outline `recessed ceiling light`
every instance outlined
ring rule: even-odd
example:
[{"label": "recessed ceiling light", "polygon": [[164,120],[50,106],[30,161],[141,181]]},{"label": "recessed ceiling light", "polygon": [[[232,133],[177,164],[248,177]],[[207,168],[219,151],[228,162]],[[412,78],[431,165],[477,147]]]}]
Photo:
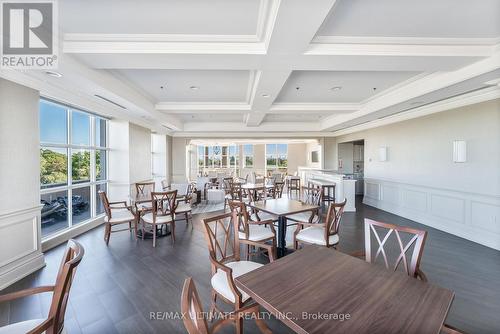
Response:
[{"label": "recessed ceiling light", "polygon": [[54,71],[45,71],[45,75],[46,74],[50,76],[58,78],[62,77],[62,74],[58,72]]},{"label": "recessed ceiling light", "polygon": [[298,86],[294,89],[299,90],[300,90],[300,87]]},{"label": "recessed ceiling light", "polygon": [[162,89],[166,88],[166,87],[162,85],[161,87],[160,85],[160,89]]},{"label": "recessed ceiling light", "polygon": [[333,86],[335,87],[331,87],[330,90],[333,91],[338,91],[342,89],[342,87],[340,86]]},{"label": "recessed ceiling light", "polygon": [[262,94],[262,97],[266,98],[270,96],[269,94],[264,94],[266,93]]},{"label": "recessed ceiling light", "polygon": [[190,89],[193,90],[199,90],[199,87],[197,86],[190,86]]}]

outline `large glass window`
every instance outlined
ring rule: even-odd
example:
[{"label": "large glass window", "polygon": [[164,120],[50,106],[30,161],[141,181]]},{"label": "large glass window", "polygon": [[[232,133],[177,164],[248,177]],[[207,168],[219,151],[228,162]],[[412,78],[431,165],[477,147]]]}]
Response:
[{"label": "large glass window", "polygon": [[253,145],[251,144],[246,144],[244,145],[243,146],[243,155],[244,167],[247,168],[252,168],[253,166]]},{"label": "large glass window", "polygon": [[266,169],[271,170],[279,169],[280,170],[286,170],[288,161],[287,160],[287,154],[288,144],[266,144]]},{"label": "large glass window", "polygon": [[226,145],[222,146],[218,145],[212,146],[208,146],[198,145],[197,149],[198,161],[198,168],[201,173],[204,173],[212,170],[225,168],[232,169],[238,172],[239,166],[239,147],[236,145]]},{"label": "large glass window", "polygon": [[87,222],[92,218],[105,212],[98,196],[98,190],[107,190],[107,120],[82,111],[55,102],[41,99],[40,104],[40,179],[42,211],[42,237],[46,237],[78,224]]}]

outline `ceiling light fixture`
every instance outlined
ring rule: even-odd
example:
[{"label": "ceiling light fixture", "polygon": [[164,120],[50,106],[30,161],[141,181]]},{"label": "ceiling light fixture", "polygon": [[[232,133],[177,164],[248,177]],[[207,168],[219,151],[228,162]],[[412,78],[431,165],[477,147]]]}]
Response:
[{"label": "ceiling light fixture", "polygon": [[263,93],[265,94],[262,94],[262,97],[267,98],[271,95],[267,94]]},{"label": "ceiling light fixture", "polygon": [[300,90],[300,87],[298,86],[294,89],[299,90]]},{"label": "ceiling light fixture", "polygon": [[58,78],[62,77],[62,74],[58,72],[54,71],[45,71],[45,75],[46,74],[50,76]]},{"label": "ceiling light fixture", "polygon": [[190,89],[193,90],[199,90],[199,87],[197,86],[190,86]]},{"label": "ceiling light fixture", "polygon": [[335,87],[331,87],[330,90],[333,91],[338,91],[342,89],[342,87],[340,86],[333,86]]}]

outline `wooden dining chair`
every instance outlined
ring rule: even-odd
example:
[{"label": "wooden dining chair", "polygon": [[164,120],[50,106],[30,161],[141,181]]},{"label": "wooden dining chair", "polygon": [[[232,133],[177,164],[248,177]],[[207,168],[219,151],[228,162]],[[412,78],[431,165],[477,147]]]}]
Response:
[{"label": "wooden dining chair", "polygon": [[[251,220],[247,205],[245,203],[236,201],[230,201],[229,204],[231,211],[237,213],[235,224],[237,224],[238,234],[239,239],[254,241],[260,244],[265,244],[270,241],[275,252],[276,250],[276,232],[274,228],[274,220],[271,219],[259,221]],[[249,260],[250,256],[250,251],[251,245],[246,243],[246,260]],[[267,250],[269,247],[254,247],[256,250],[263,249]],[[276,253],[272,253],[273,260],[276,256]]]},{"label": "wooden dining chair", "polygon": [[278,181],[274,183],[274,188],[272,188],[272,194],[274,199],[282,198],[282,197],[284,186],[285,185],[283,181]]},{"label": "wooden dining chair", "polygon": [[[272,245],[268,245],[245,239],[238,238],[239,231],[236,223],[238,219],[236,211],[219,215],[209,218],[203,219],[203,223],[205,230],[205,237],[208,245],[212,274],[211,282],[212,290],[212,301],[209,313],[212,319],[215,311],[219,312],[222,316],[222,318],[235,317],[236,333],[242,333],[243,329],[243,320],[242,315],[248,314],[248,306],[254,304],[249,295],[237,288],[234,282],[234,278],[261,267],[263,265],[259,263],[250,261],[243,261],[240,257],[240,244],[266,248],[272,263],[274,251]],[[233,307],[233,311],[229,313],[225,312],[217,306],[217,300],[218,298]],[[257,325],[265,334],[267,329],[266,325],[260,318],[256,318]]]},{"label": "wooden dining chair", "polygon": [[323,223],[316,222],[309,222],[297,221],[297,228],[293,235],[293,240],[294,248],[298,249],[299,244],[312,244],[329,247],[337,248],[339,241],[338,233],[344,208],[347,200],[345,198],[344,201],[340,203],[332,203],[329,205],[325,219]]},{"label": "wooden dining chair", "polygon": [[[128,230],[132,231],[133,229],[135,238],[137,238],[137,218],[133,211],[131,206],[128,206],[126,201],[109,202],[106,192],[100,190],[98,193],[104,208],[106,216],[104,218],[105,228],[104,239],[107,246],[109,243],[111,233],[119,232]],[[116,230],[113,230],[112,227],[118,225],[125,224],[128,223],[130,227]]]},{"label": "wooden dining chair", "polygon": [[144,236],[146,232],[146,225],[151,225],[151,232],[153,236],[153,247],[156,247],[156,236],[158,227],[163,228],[163,226],[170,226],[171,232],[172,244],[175,244],[175,217],[176,201],[177,190],[162,192],[151,192],[152,204],[152,211],[145,214],[140,217],[142,224],[142,238],[144,241]]},{"label": "wooden dining chair", "polygon": [[[365,234],[365,248],[364,252],[358,252],[354,253],[355,256],[362,257],[369,263],[375,263],[380,254],[382,256],[384,265],[388,269],[396,271],[401,263],[406,274],[412,277],[427,281],[425,274],[420,269],[420,263],[425,243],[427,232],[415,229],[376,221],[369,219],[365,219],[364,236]],[[390,265],[387,251],[389,247],[387,243],[391,236],[395,237],[391,239],[396,239],[396,247],[394,247],[397,257],[392,266]],[[372,234],[376,242],[375,246],[377,249],[375,253],[372,252]],[[409,240],[407,241],[402,238],[405,235],[409,235]],[[410,253],[410,259],[407,258],[407,253]],[[378,233],[385,233],[383,236]]]},{"label": "wooden dining chair", "polygon": [[243,196],[243,192],[240,183],[232,183],[229,189],[225,189],[226,193],[224,200],[224,211],[225,211],[230,201],[243,201],[244,197]]},{"label": "wooden dining chair", "polygon": [[3,295],[0,295],[0,303],[13,301],[19,298],[25,297],[41,293],[52,292],[52,299],[48,315],[46,319],[34,319],[11,324],[0,328],[0,333],[20,333],[39,334],[43,333],[48,334],[58,334],[65,333],[64,324],[65,313],[70,291],[76,272],[76,268],[80,263],[84,255],[84,248],[80,243],[70,238],[67,244],[57,276],[55,285],[35,287]]},{"label": "wooden dining chair", "polygon": [[[136,192],[135,193],[136,199],[150,197],[151,193],[155,191],[155,182],[150,181],[148,182],[141,182],[135,183],[135,188]],[[143,214],[152,210],[152,202],[143,200],[139,200],[135,202],[135,208],[139,217]]]},{"label": "wooden dining chair", "polygon": [[[186,225],[188,225],[191,217],[191,221],[192,219],[192,207],[191,205],[193,193],[194,189],[192,183],[188,184],[186,194],[179,199],[176,199],[176,206],[175,211],[176,217],[175,215],[176,220],[183,220],[181,219],[183,218],[179,219],[179,215],[184,215],[184,220],[186,221]],[[191,224],[192,229],[193,228],[193,224]]]}]

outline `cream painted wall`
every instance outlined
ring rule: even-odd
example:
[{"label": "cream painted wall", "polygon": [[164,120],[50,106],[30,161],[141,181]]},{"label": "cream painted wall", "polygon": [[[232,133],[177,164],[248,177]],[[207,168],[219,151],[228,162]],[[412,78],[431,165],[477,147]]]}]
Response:
[{"label": "cream painted wall", "polygon": [[185,138],[181,138],[173,137],[172,140],[172,155],[171,159],[172,163],[172,182],[177,183],[186,182],[187,178],[187,172],[186,149],[188,144],[190,140]]},{"label": "cream painted wall", "polygon": [[[500,100],[495,100],[439,113],[424,117],[351,134],[336,138],[338,143],[361,139],[365,139],[365,178],[378,178],[434,187],[500,196]],[[453,140],[465,140],[467,144],[467,163],[452,163],[452,145]],[[388,146],[388,162],[378,162],[378,151],[381,146]]]},{"label": "cream painted wall", "polygon": [[288,144],[288,174],[294,174],[297,170],[299,166],[306,166],[310,157],[308,159],[309,147],[310,144],[301,143],[299,144]]},{"label": "cream painted wall", "polygon": [[335,137],[325,137],[323,140],[324,145],[323,150],[323,164],[325,169],[331,169],[336,170],[337,168],[337,163],[338,159],[337,154],[337,141]]},{"label": "cream painted wall", "polygon": [[0,78],[0,237],[0,290],[44,266],[43,255],[41,251],[40,203],[39,116],[39,92]]},{"label": "cream painted wall", "polygon": [[129,161],[130,171],[129,180],[130,184],[142,181],[149,180],[152,178],[151,171],[152,173],[151,160],[151,130],[134,124],[130,123],[129,134]]}]

